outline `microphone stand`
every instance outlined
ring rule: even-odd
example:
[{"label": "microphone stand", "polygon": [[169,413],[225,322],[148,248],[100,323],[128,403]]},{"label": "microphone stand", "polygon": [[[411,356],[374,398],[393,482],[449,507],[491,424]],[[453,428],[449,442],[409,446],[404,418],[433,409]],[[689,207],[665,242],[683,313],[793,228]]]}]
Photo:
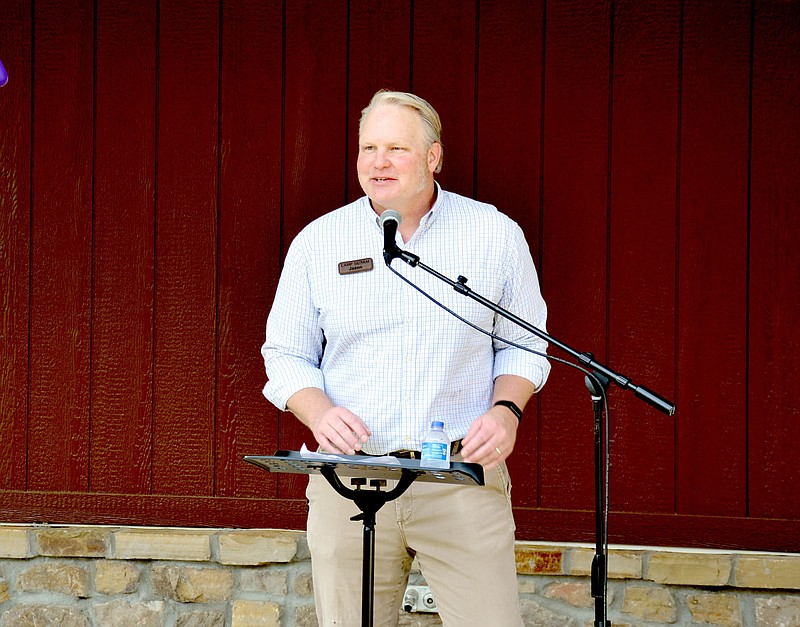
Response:
[{"label": "microphone stand", "polygon": [[601,461],[607,459],[608,449],[604,445],[603,435],[607,433],[603,428],[603,400],[609,381],[606,377],[595,372],[585,377],[585,384],[591,395],[594,418],[594,455],[595,477],[595,530],[596,534],[595,551],[591,568],[591,594],[595,601],[595,616],[594,627],[610,627],[611,623],[607,619],[607,533],[607,498],[605,465]]},{"label": "microphone stand", "polygon": [[589,352],[580,352],[543,331],[474,291],[467,285],[468,279],[461,275],[454,281],[421,262],[419,256],[399,248],[395,243],[391,249],[385,248],[383,254],[386,265],[390,266],[393,259],[398,258],[413,267],[418,267],[452,287],[457,292],[472,299],[485,307],[565,352],[592,372],[586,379],[587,387],[592,395],[595,430],[595,454],[596,550],[592,565],[592,595],[595,599],[595,614],[594,627],[610,627],[611,623],[606,617],[607,603],[607,557],[605,553],[605,539],[607,535],[606,519],[603,515],[604,503],[607,496],[603,479],[602,450],[602,400],[608,383],[612,382],[622,389],[632,391],[636,397],[669,416],[675,413],[675,404],[645,387],[634,384],[632,380],[594,359],[594,355]]},{"label": "microphone stand", "polygon": [[395,246],[396,250],[392,251],[385,251],[384,255],[387,265],[391,264],[392,259],[399,258],[411,266],[420,268],[451,286],[458,292],[472,299],[505,318],[560,349],[579,361],[582,365],[596,373],[600,374],[623,389],[632,391],[636,397],[641,399],[665,414],[672,416],[676,408],[673,403],[652,391],[642,386],[635,385],[631,379],[618,373],[594,359],[593,353],[587,352],[580,353],[575,349],[557,339],[477,293],[467,286],[467,278],[460,276],[454,281],[422,263],[417,255],[401,249]]}]

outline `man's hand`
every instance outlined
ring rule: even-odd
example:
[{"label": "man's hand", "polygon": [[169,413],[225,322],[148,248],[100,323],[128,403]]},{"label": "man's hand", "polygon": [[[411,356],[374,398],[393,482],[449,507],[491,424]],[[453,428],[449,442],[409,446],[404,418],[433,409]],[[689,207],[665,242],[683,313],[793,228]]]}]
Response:
[{"label": "man's hand", "polygon": [[[475,420],[463,440],[462,455],[464,461],[481,464],[487,471],[496,468],[510,455],[514,448],[519,421],[513,412],[506,406],[493,406],[484,414]],[[500,375],[495,379],[493,401],[502,400],[510,400],[516,403],[520,408],[524,408],[534,391],[534,385],[526,379],[513,375]]]},{"label": "man's hand", "polygon": [[290,397],[287,404],[287,409],[293,413],[297,418],[311,430],[316,440],[323,450],[330,453],[355,454],[370,437],[371,432],[360,418],[345,408],[335,406],[323,390],[316,388],[304,388]]},{"label": "man's hand", "polygon": [[369,438],[371,433],[360,418],[345,408],[334,406],[315,416],[309,416],[309,425],[316,440],[325,452],[338,453],[351,455],[355,454]]},{"label": "man's hand", "polygon": [[514,415],[507,407],[497,406],[492,408],[473,422],[467,434],[463,440],[462,455],[464,462],[478,463],[482,465],[487,472],[500,465],[511,453],[515,445],[518,421]]}]

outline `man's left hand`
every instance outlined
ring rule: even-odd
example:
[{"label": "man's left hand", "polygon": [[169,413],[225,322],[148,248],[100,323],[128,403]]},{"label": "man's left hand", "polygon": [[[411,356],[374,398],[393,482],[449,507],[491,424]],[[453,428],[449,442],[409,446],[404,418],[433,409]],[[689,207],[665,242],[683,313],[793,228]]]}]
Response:
[{"label": "man's left hand", "polygon": [[478,463],[484,467],[485,471],[489,471],[500,465],[512,452],[515,444],[518,421],[514,414],[506,408],[501,406],[491,408],[473,422],[462,444],[462,457],[465,462]]}]

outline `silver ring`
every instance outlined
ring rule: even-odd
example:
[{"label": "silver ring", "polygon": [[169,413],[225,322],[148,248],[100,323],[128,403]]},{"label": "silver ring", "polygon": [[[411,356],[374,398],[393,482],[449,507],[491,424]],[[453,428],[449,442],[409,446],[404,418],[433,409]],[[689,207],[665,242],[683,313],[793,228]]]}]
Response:
[{"label": "silver ring", "polygon": [[498,456],[502,456],[502,452],[500,448],[496,447],[495,448],[496,453],[497,451]]}]

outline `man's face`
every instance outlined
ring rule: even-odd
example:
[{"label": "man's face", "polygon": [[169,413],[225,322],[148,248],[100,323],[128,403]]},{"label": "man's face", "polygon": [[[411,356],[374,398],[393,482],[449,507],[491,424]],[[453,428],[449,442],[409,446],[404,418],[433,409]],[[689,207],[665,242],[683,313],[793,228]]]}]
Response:
[{"label": "man's face", "polygon": [[421,204],[429,201],[433,191],[433,173],[438,161],[438,143],[428,148],[422,129],[422,123],[417,113],[408,107],[393,105],[381,105],[370,112],[365,120],[359,141],[359,153],[357,165],[358,177],[362,188],[379,213],[384,209],[390,208],[400,211],[416,209]]}]

